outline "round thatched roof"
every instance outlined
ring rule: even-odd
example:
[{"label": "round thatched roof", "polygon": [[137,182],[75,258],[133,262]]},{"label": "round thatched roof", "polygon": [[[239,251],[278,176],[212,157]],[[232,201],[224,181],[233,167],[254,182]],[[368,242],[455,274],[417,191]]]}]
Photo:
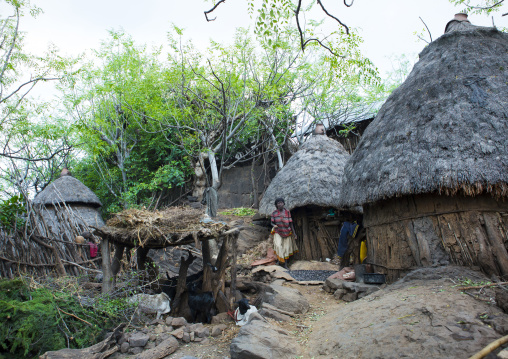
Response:
[{"label": "round thatched roof", "polygon": [[289,160],[285,166],[279,171],[266,190],[259,207],[259,214],[270,215],[275,209],[274,200],[282,196],[285,200],[286,208],[290,210],[297,207],[312,205],[327,207],[336,207],[340,196],[343,170],[349,155],[339,142],[322,135],[310,137]]},{"label": "round thatched roof", "polygon": [[33,203],[43,205],[54,205],[60,203],[65,203],[69,204],[74,203],[86,204],[95,207],[101,207],[102,205],[97,196],[87,187],[81,182],[75,178],[69,175],[64,175],[53,182],[34,198]]},{"label": "round thatched roof", "polygon": [[345,167],[343,188],[349,188],[341,196],[341,205],[354,206],[398,196],[431,192],[452,195],[459,192],[468,195],[486,192],[502,198],[508,194],[508,35],[493,28],[478,27],[466,24],[460,24],[427,46],[420,54],[420,58],[404,83],[392,93],[365,132],[358,146]]}]

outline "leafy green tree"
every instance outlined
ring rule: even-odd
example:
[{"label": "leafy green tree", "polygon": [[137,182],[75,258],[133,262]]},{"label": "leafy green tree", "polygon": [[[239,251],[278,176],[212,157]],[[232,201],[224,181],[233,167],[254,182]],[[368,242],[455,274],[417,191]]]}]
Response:
[{"label": "leafy green tree", "polygon": [[85,157],[77,166],[80,178],[105,197],[110,211],[119,209],[118,205],[124,208],[146,202],[148,196],[154,197],[156,192],[161,193],[166,189],[183,184],[187,175],[185,159],[175,153],[159,129],[153,127],[152,118],[163,116],[166,111],[163,101],[165,73],[160,61],[160,48],[150,52],[144,47],[137,47],[132,38],[121,32],[111,31],[109,40],[104,42],[99,50],[94,52],[94,58],[83,66],[78,72],[67,81],[68,86],[63,89],[68,110],[75,120]]},{"label": "leafy green tree", "polygon": [[67,140],[66,126],[62,126],[58,118],[54,119],[49,117],[47,110],[49,106],[47,103],[38,103],[29,97],[31,91],[38,83],[59,80],[67,70],[70,64],[69,60],[61,57],[55,49],[51,48],[42,56],[36,56],[25,52],[23,48],[23,33],[19,31],[19,25],[25,15],[37,16],[42,10],[31,5],[29,1],[8,0],[4,2],[10,13],[5,17],[0,17],[0,36],[2,40],[0,48],[0,194],[9,197],[21,193],[27,198],[29,193],[33,194],[42,189],[54,178],[56,166],[64,161],[72,147]]}]

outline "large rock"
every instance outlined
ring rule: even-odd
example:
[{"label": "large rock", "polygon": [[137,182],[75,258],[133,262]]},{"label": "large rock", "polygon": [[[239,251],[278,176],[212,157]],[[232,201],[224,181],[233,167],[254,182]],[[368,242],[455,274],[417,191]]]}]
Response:
[{"label": "large rock", "polygon": [[296,289],[290,288],[275,284],[269,286],[273,289],[273,293],[265,292],[263,298],[263,302],[270,304],[277,308],[288,312],[292,312],[297,314],[302,313],[306,313],[309,308],[309,304],[306,298]]},{"label": "large rock", "polygon": [[269,323],[258,313],[254,313],[251,318],[250,322],[241,328],[236,338],[232,340],[230,351],[231,359],[292,359],[298,356],[300,352],[299,344],[284,330]]}]

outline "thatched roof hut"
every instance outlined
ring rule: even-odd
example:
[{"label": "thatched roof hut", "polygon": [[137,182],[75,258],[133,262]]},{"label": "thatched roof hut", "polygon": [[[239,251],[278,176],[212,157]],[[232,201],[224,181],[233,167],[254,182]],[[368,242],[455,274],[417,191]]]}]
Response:
[{"label": "thatched roof hut", "polygon": [[82,227],[83,231],[88,230],[86,227],[90,226],[99,227],[105,225],[100,213],[101,203],[97,196],[87,187],[77,179],[70,175],[68,171],[64,170],[59,178],[53,182],[34,198],[33,204],[41,209],[45,223],[54,235],[59,236],[70,226],[62,221],[72,222],[76,228]]},{"label": "thatched roof hut", "polygon": [[336,207],[341,193],[340,189],[343,169],[349,156],[340,143],[323,135],[316,135],[308,139],[277,174],[265,192],[259,206],[259,213],[265,215],[271,215],[275,208],[274,202],[276,198],[281,197],[285,198],[285,205],[288,210],[309,205],[324,207]]},{"label": "thatched roof hut", "polygon": [[98,208],[102,206],[102,204],[97,196],[87,187],[77,179],[70,175],[63,175],[53,182],[34,198],[33,203],[47,206],[50,205],[54,206],[57,204],[84,204],[94,208]]},{"label": "thatched roof hut", "polygon": [[369,240],[369,259],[383,266],[405,269],[414,266],[454,263],[480,266],[489,274],[508,275],[508,257],[506,253],[507,234],[497,227],[507,228],[508,194],[508,86],[508,35],[494,28],[476,27],[465,21],[454,20],[447,25],[447,32],[424,49],[406,81],[392,93],[367,129],[345,168],[343,186],[353,190],[342,192],[340,205],[364,205],[364,222]]},{"label": "thatched roof hut", "polygon": [[[308,259],[316,259],[330,257],[337,250],[335,228],[325,229],[319,219],[329,208],[338,208],[339,199],[341,194],[341,184],[343,170],[349,155],[340,143],[323,135],[314,135],[304,143],[277,174],[268,187],[260,203],[259,214],[270,216],[275,209],[274,200],[279,197],[284,198],[286,209],[291,210],[298,236],[298,242],[301,258]],[[315,217],[316,221],[314,225],[309,223],[310,217]],[[313,234],[311,229],[316,229],[317,232]],[[339,227],[337,222],[334,227]]]}]

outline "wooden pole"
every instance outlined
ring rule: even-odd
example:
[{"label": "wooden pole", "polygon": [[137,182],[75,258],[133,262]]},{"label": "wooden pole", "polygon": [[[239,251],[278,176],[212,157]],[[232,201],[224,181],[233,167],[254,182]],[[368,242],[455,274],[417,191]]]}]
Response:
[{"label": "wooden pole", "polygon": [[102,239],[101,244],[103,274],[102,291],[104,293],[110,292],[114,289],[115,285],[115,277],[113,274],[111,266],[111,257],[109,241],[108,239]]},{"label": "wooden pole", "polygon": [[237,265],[237,243],[238,233],[236,233],[233,237],[232,245],[233,255],[231,270],[231,279],[230,290],[229,307],[232,308],[236,297],[236,279]]}]

